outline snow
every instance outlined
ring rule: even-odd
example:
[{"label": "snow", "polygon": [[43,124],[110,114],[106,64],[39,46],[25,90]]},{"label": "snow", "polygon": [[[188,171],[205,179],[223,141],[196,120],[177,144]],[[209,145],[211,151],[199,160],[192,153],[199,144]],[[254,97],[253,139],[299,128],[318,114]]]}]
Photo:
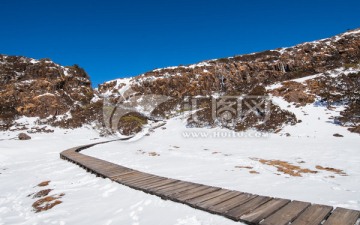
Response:
[{"label": "snow", "polygon": [[346,32],[339,36],[351,35],[354,34],[359,34],[360,33],[360,29],[356,29],[351,31]]},{"label": "snow", "polygon": [[[29,134],[33,137],[30,141],[8,140],[16,136],[18,132],[0,132],[0,181],[1,185],[0,200],[0,224],[57,224],[61,225],[68,224],[150,224],[172,224],[176,225],[189,224],[199,225],[204,224],[209,225],[222,224],[226,225],[239,224],[225,218],[197,210],[184,205],[165,200],[121,185],[107,179],[103,179],[91,174],[71,163],[60,159],[58,154],[63,150],[75,146],[105,140],[92,130],[85,128],[72,130],[55,129],[54,134]],[[47,211],[38,213],[33,212],[31,205],[37,200],[27,196],[33,193],[48,188],[54,189],[49,195],[64,193],[66,195],[59,200],[64,202]],[[49,186],[41,188],[35,186],[45,180],[51,180]],[[33,118],[29,123],[35,122]],[[23,122],[27,122],[24,117]]]},{"label": "snow", "polygon": [[113,90],[116,90],[118,94],[122,95],[127,91],[129,90],[131,86],[131,80],[132,82],[133,78],[122,78],[120,79],[112,80],[105,83],[117,82],[116,83],[116,85],[111,89],[106,91],[106,92],[101,94],[102,97],[108,97],[114,95]]},{"label": "snow", "polygon": [[152,71],[156,72],[164,70],[168,70],[180,68],[189,68],[193,69],[197,67],[200,67],[211,66],[208,62],[214,60],[210,60],[208,61],[204,61],[199,63],[193,64],[186,66],[172,66],[163,68],[155,69]]},{"label": "snow", "polygon": [[31,84],[35,82],[35,80],[31,79],[28,80],[20,81],[16,84],[18,85],[22,85],[27,84],[25,85]]},{"label": "snow", "polygon": [[94,103],[100,101],[98,100],[102,100],[101,99],[96,93],[92,99],[91,98],[91,103]]},{"label": "snow", "polygon": [[[309,44],[315,46],[316,46],[321,43],[324,43],[329,46],[332,42],[336,42],[342,39],[343,37],[351,35],[352,36],[360,34],[360,29],[356,29],[354,30],[345,32],[341,34],[334,36],[330,38],[326,38],[314,41],[309,42],[305,42],[292,47],[284,47],[274,51],[278,51],[281,55],[285,53],[287,49],[291,48],[295,48]],[[298,52],[301,49],[297,49]]]},{"label": "snow", "polygon": [[30,63],[35,64],[39,62],[38,60],[32,59],[31,58]]},{"label": "snow", "polygon": [[[331,111],[316,103],[297,108],[281,98],[273,97],[274,103],[295,113],[302,122],[292,126],[286,126],[277,134],[259,133],[253,130],[237,135],[225,129],[186,128],[184,117],[178,117],[168,120],[164,126],[163,121],[149,125],[145,132],[126,142],[114,142],[92,147],[83,153],[146,172],[162,176],[263,195],[285,198],[354,209],[360,209],[360,156],[357,151],[360,141],[358,134],[351,133],[345,128],[332,123],[329,116],[337,116],[344,109],[340,106]],[[59,159],[59,154],[62,150],[76,146],[106,140],[110,138],[99,138],[99,134],[90,128],[84,127],[80,129],[68,130],[53,128],[55,133],[45,134],[30,134],[32,139],[28,141],[21,141],[14,139],[20,131],[9,131],[0,133],[0,224],[147,224],[191,224],[200,225],[225,224],[240,224],[225,218],[207,213],[181,204],[163,200],[159,198],[92,175],[74,164]],[[37,200],[27,195],[48,188],[54,189],[49,195],[65,193],[61,199],[62,203],[47,211],[39,213],[33,212],[31,205]],[[254,158],[270,160],[282,160],[301,167],[319,171],[315,174],[302,174],[302,177],[295,177],[279,172],[275,167],[263,164]],[[343,170],[348,176],[342,176],[328,171],[316,170],[317,165]],[[30,126],[35,125],[37,118],[22,117],[17,122]],[[51,181],[48,187],[41,188],[35,186],[46,179]],[[240,166],[249,166],[260,174],[251,174],[248,169],[236,168]],[[335,132],[341,134],[342,138],[334,137]],[[150,152],[156,152],[159,156],[151,156]],[[147,131],[151,136],[144,136]]]},{"label": "snow", "polygon": [[[360,210],[360,156],[357,149],[360,144],[359,134],[349,133],[346,127],[337,126],[330,117],[338,116],[344,108],[338,105],[331,111],[317,102],[298,108],[279,97],[272,97],[273,102],[281,107],[294,113],[301,122],[293,126],[286,126],[277,134],[260,133],[253,130],[235,135],[231,131],[223,129],[187,128],[183,117],[178,117],[168,120],[165,125],[161,122],[149,124],[144,131],[131,140],[124,142],[114,142],[96,146],[81,152],[86,154],[142,171],[173,178],[267,196],[285,198]],[[32,140],[22,141],[14,139],[20,131],[8,131],[0,133],[0,225],[7,224],[154,224],[228,225],[237,223],[225,218],[207,213],[181,204],[163,200],[159,198],[95,176],[75,165],[59,158],[59,152],[71,147],[111,139],[102,137],[89,127],[71,130],[47,127],[55,131],[48,134],[30,134]],[[47,211],[39,213],[33,212],[31,205],[37,200],[27,195],[48,188],[54,189],[49,195],[65,193],[61,199],[62,203]],[[275,167],[261,163],[255,159],[282,160],[301,167],[318,171],[317,173],[309,173],[296,177],[279,172]],[[340,68],[326,73],[293,80],[301,83],[323,75],[335,77],[342,73],[358,72],[360,69],[349,69]],[[124,94],[131,86],[132,78],[116,80],[115,88],[119,89],[119,94]],[[348,176],[342,176],[329,171],[316,170],[317,165],[343,170]],[[16,123],[34,126],[38,118],[21,117]],[[35,186],[46,179],[51,181],[48,187],[41,188]],[[259,174],[254,174],[241,166],[249,166]],[[273,89],[282,85],[278,83],[266,88]],[[336,132],[345,137],[333,137]],[[159,156],[152,156],[151,152],[156,152]]]},{"label": "snow", "polygon": [[69,72],[69,68],[63,67],[64,71],[64,76],[70,76]]},{"label": "snow", "polygon": [[[333,117],[339,116],[344,107],[338,106],[331,110],[316,103],[298,108],[279,97],[272,97],[274,103],[294,113],[301,122],[293,126],[286,126],[277,134],[257,134],[252,131],[239,135],[232,135],[229,131],[218,128],[210,130],[206,129],[191,129],[185,128],[184,121],[180,118],[171,119],[166,126],[166,130],[159,130],[135,142],[125,143],[111,143],[89,149],[86,153],[109,161],[147,172],[163,176],[264,195],[301,200],[347,208],[360,209],[360,192],[358,188],[360,177],[360,157],[358,153],[358,147],[360,143],[359,135],[349,132],[346,127],[342,127],[333,123]],[[343,176],[325,171],[319,171],[315,174],[304,174],[302,178],[285,175],[278,175],[274,167],[263,165],[252,158],[276,159],[281,160],[313,170],[318,166],[335,168],[343,170],[349,176]],[[335,77],[342,73],[348,74],[359,70],[338,68],[326,76]],[[261,174],[257,175],[236,169],[235,166],[251,166]],[[312,76],[297,79],[293,81],[302,82],[325,74],[317,74]],[[161,156],[154,158],[146,155],[154,151]],[[341,138],[333,137],[337,133],[345,136]],[[222,141],[223,133],[227,137]],[[223,147],[225,141],[227,148]],[[291,134],[288,138],[286,134]]]},{"label": "snow", "polygon": [[56,96],[54,94],[50,93],[47,92],[47,93],[42,94],[35,97],[36,98],[38,98],[46,96],[53,96],[51,97]]},{"label": "snow", "polygon": [[[122,143],[117,142],[91,148],[84,153],[86,154],[146,172],[158,175],[246,192],[277,197],[287,198],[356,209],[360,209],[360,192],[358,188],[360,177],[360,158],[358,151],[360,140],[358,135],[350,133],[345,128],[336,126],[328,122],[324,108],[310,106],[301,110],[314,112],[314,116],[302,116],[298,118],[304,121],[295,127],[286,127],[281,133],[261,136],[249,131],[246,135],[222,138],[223,134],[230,131],[219,129],[186,129],[180,117],[168,121],[165,130],[159,129],[147,136],[134,142]],[[252,158],[283,160],[305,168],[314,169],[317,164],[326,167],[332,167],[344,170],[349,176],[340,176],[324,171],[320,171],[316,174],[303,174],[303,177],[293,177],[283,174],[277,175],[276,168],[262,164]],[[247,170],[235,168],[237,166],[251,166],[260,174],[250,174]],[[184,137],[186,132],[201,134],[207,133],[209,135],[196,138]],[[148,156],[149,152],[155,152],[161,155],[156,157]],[[333,137],[334,133],[344,134],[343,138]],[[291,137],[284,137],[287,132],[291,133]],[[332,174],[336,178],[329,178]],[[300,160],[305,163],[299,164]]]}]

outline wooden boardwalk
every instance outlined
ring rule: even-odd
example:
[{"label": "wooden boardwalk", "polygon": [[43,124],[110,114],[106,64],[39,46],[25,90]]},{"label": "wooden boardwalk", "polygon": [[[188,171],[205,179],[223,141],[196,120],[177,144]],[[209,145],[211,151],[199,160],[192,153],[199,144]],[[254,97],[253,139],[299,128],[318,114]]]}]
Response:
[{"label": "wooden boardwalk", "polygon": [[185,204],[197,209],[229,218],[235,221],[240,221],[249,224],[272,225],[352,225],[359,224],[360,211],[342,208],[338,208],[334,209],[330,206],[308,203],[310,202],[292,201],[287,199],[275,198],[225,189],[189,182],[163,177],[141,172],[96,158],[79,153],[80,151],[98,144],[108,143],[108,141],[76,147],[63,151],[60,155],[61,158],[67,160],[76,164],[88,171],[104,178],[108,178],[123,185],[151,194],[158,196],[164,199]]}]

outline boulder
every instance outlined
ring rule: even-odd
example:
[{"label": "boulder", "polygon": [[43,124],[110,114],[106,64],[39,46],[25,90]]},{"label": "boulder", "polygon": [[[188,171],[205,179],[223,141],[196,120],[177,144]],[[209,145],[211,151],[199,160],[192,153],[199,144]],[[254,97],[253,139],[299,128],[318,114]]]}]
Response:
[{"label": "boulder", "polygon": [[18,136],[19,140],[29,140],[32,138],[30,136],[25,133],[20,133]]}]

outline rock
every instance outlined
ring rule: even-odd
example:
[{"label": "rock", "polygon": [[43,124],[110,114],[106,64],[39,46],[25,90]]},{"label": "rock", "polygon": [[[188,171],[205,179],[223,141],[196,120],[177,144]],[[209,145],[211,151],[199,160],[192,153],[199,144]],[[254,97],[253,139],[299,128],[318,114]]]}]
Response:
[{"label": "rock", "polygon": [[19,140],[29,140],[32,138],[30,136],[25,133],[20,133],[18,136]]},{"label": "rock", "polygon": [[332,135],[335,137],[345,137],[343,135],[336,133]]},{"label": "rock", "polygon": [[119,122],[118,123],[118,130],[121,134],[126,135],[128,136],[133,135],[142,131],[144,125],[148,123],[148,122],[147,118],[142,115],[138,113],[132,112],[120,118]]}]

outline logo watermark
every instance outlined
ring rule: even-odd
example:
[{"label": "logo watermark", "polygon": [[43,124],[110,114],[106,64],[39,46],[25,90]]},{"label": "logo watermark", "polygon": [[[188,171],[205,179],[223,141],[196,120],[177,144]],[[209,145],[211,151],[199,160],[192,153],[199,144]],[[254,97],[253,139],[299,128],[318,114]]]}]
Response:
[{"label": "logo watermark", "polygon": [[161,104],[171,99],[171,97],[161,95],[157,95],[153,94],[149,95],[140,94],[130,89],[124,93],[119,96],[116,100],[112,97],[104,98],[103,109],[103,117],[105,126],[108,132],[111,134],[122,136],[120,127],[121,120],[123,117],[133,113],[140,115],[144,117],[150,117],[151,113]]},{"label": "logo watermark", "polygon": [[[184,100],[185,106],[187,110],[195,112],[205,108],[202,103],[206,100],[208,104],[206,109],[210,112],[212,120],[221,125],[228,127],[234,127],[238,124],[243,122],[250,117],[256,117],[258,124],[265,123],[270,117],[270,104],[271,102],[268,96],[256,96],[242,95],[240,96],[232,96],[204,97],[200,96],[192,97],[185,97]],[[203,122],[199,118],[196,113],[192,113],[191,117],[194,122],[199,124]]]},{"label": "logo watermark", "polygon": [[182,133],[182,137],[186,139],[209,139],[226,138],[230,139],[247,138],[267,138],[271,135],[269,133],[253,131],[240,132],[230,131],[183,131]]},{"label": "logo watermark", "polygon": [[[174,111],[183,116],[186,121],[191,121],[192,125],[199,127],[203,127],[207,123],[213,127],[217,126],[229,128],[231,130],[240,130],[236,127],[242,124],[246,128],[264,123],[269,120],[270,116],[271,101],[268,96],[246,95],[227,95],[229,86],[227,77],[232,73],[225,64],[220,63],[215,65],[214,75],[218,82],[217,84],[219,89],[216,94],[205,96],[186,96],[180,99],[175,99],[178,105],[174,107]],[[153,121],[159,120],[163,120],[175,115],[165,115],[165,118],[154,118],[154,114],[151,113],[155,110],[160,111],[164,110],[158,107],[175,98],[169,96],[152,94],[142,94],[124,86],[120,95],[104,98],[103,112],[104,124],[109,133],[123,136],[122,118],[132,113]],[[258,137],[264,137],[263,133],[256,133],[250,134],[243,132],[230,131],[230,133],[213,133],[209,135],[203,135],[216,138],[221,137],[243,137],[247,136]],[[243,74],[235,70],[236,77],[240,77],[245,83],[251,80],[250,74]],[[137,136],[147,134],[135,132]],[[196,136],[196,133],[189,136]]]}]

